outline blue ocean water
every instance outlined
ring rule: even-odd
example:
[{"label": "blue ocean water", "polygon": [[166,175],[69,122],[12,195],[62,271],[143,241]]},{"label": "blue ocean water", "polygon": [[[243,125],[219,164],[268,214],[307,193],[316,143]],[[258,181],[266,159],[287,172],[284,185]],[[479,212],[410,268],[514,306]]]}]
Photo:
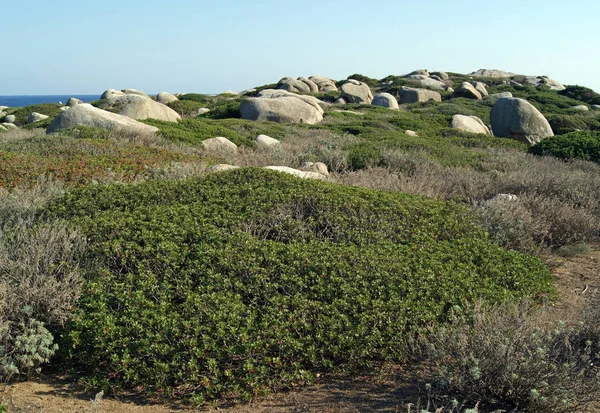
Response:
[{"label": "blue ocean water", "polygon": [[61,102],[65,105],[69,98],[74,97],[79,99],[86,103],[100,99],[100,95],[20,95],[18,96],[0,96],[0,106],[17,107],[21,107],[44,103],[56,103]]}]

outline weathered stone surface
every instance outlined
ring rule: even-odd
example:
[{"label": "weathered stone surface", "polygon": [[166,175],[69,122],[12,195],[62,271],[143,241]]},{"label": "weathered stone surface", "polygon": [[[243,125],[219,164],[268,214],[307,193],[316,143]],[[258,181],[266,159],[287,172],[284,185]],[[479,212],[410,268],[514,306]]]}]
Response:
[{"label": "weathered stone surface", "polygon": [[454,92],[453,96],[456,97],[461,97],[471,99],[478,99],[478,100],[482,99],[482,97],[480,93],[474,88],[474,86],[467,82],[463,82],[460,88]]},{"label": "weathered stone surface", "polygon": [[492,108],[490,116],[493,134],[499,137],[511,138],[532,145],[547,137],[554,135],[552,130],[547,120],[535,107],[525,100],[517,98],[502,98],[497,100]]},{"label": "weathered stone surface", "polygon": [[147,97],[133,94],[129,95],[112,98],[101,105],[101,108],[138,120],[154,119],[172,122],[176,122],[181,119],[180,115],[172,109]]},{"label": "weathered stone surface", "polygon": [[410,130],[405,130],[404,133],[409,136],[417,137],[418,136],[417,132]]},{"label": "weathered stone surface", "polygon": [[169,103],[179,100],[176,96],[170,93],[166,92],[161,92],[157,94],[157,96],[156,100],[160,103],[166,105]]},{"label": "weathered stone surface", "polygon": [[440,93],[431,90],[425,89],[405,87],[401,87],[399,91],[400,97],[400,103],[405,104],[415,103],[420,102],[425,102],[429,100],[433,100],[437,102],[441,102],[442,100]]},{"label": "weathered stone surface", "polygon": [[35,112],[34,112],[30,114],[28,118],[28,124],[31,124],[48,118],[49,116]]},{"label": "weathered stone surface", "polygon": [[114,89],[108,89],[101,95],[101,99],[109,99],[120,96],[125,96],[125,93],[118,91]]},{"label": "weathered stone surface", "polygon": [[457,129],[462,130],[466,132],[491,135],[489,128],[476,116],[468,116],[457,114],[452,117],[451,123],[451,127]]},{"label": "weathered stone surface", "polygon": [[489,69],[478,69],[480,70],[470,73],[470,76],[477,77],[500,78],[509,78],[515,75],[514,73],[506,72],[501,70]]},{"label": "weathered stone surface", "polygon": [[202,141],[201,145],[205,150],[217,152],[222,152],[233,153],[237,152],[237,145],[236,145],[225,137],[217,137],[211,138]]},{"label": "weathered stone surface", "polygon": [[18,129],[18,127],[12,123],[7,123],[5,122],[0,124],[1,125],[8,130],[14,129]]},{"label": "weathered stone surface", "polygon": [[365,83],[358,81],[354,79],[348,79],[341,87],[341,97],[345,99],[349,103],[359,103],[370,104],[373,99],[373,95],[371,90],[369,86]]},{"label": "weathered stone surface", "polygon": [[403,77],[409,78],[413,78],[415,76],[423,76],[428,77],[430,76],[429,72],[425,69],[420,69],[409,73]]},{"label": "weathered stone surface", "polygon": [[82,104],[83,102],[82,100],[72,97],[67,101],[66,106],[71,107],[75,106],[79,104]]},{"label": "weathered stone surface", "polygon": [[210,109],[206,108],[199,108],[196,112],[196,116],[199,116],[210,112]]},{"label": "weathered stone surface", "polygon": [[374,96],[372,101],[372,105],[379,106],[391,109],[398,109],[399,107],[396,98],[392,95],[388,93],[379,93]]},{"label": "weathered stone surface", "polygon": [[303,171],[289,167],[283,166],[268,166],[264,168],[290,174],[298,177],[304,179],[312,179],[323,180],[327,178],[320,173]]},{"label": "weathered stone surface", "polygon": [[78,126],[88,126],[111,130],[114,129],[123,129],[131,131],[151,133],[157,132],[158,128],[144,124],[128,117],[109,112],[95,107],[89,104],[79,104],[64,112],[57,116],[50,125],[47,130],[48,133],[56,132],[62,129],[66,129]]},{"label": "weathered stone surface", "polygon": [[145,92],[135,89],[123,89],[122,92],[127,95],[134,95],[138,96],[149,97]]},{"label": "weathered stone surface", "polygon": [[484,83],[480,82],[471,82],[472,86],[479,92],[482,98],[488,96],[487,87],[488,86]]},{"label": "weathered stone surface", "polygon": [[319,92],[324,92],[337,91],[338,89],[335,83],[336,82],[331,79],[323,76],[313,76],[309,77],[309,79],[317,84],[319,88]]},{"label": "weathered stone surface", "polygon": [[4,123],[8,123],[13,124],[16,122],[16,116],[11,114],[12,115],[6,115],[4,118]]},{"label": "weathered stone surface", "polygon": [[270,148],[280,146],[281,142],[278,140],[273,138],[266,135],[261,134],[256,137],[255,142],[257,146],[257,147],[264,148]]},{"label": "weathered stone surface", "polygon": [[289,78],[286,77],[281,79],[275,88],[279,89],[294,93],[310,93],[310,87],[305,83],[297,79]]},{"label": "weathered stone surface", "polygon": [[429,77],[423,77],[425,78],[416,79],[422,85],[426,87],[438,90],[446,90],[450,87],[445,83],[440,81]]},{"label": "weathered stone surface", "polygon": [[64,111],[70,109],[70,107],[68,106],[63,106],[59,108],[60,111]]},{"label": "weathered stone surface", "polygon": [[260,92],[258,98],[249,98],[242,101],[240,107],[240,112],[243,119],[262,121],[273,121],[281,123],[300,123],[315,124],[322,121],[324,112],[320,105],[320,101],[313,96],[299,95],[282,90],[267,89]]},{"label": "weathered stone surface", "polygon": [[508,97],[513,97],[512,93],[510,92],[499,92],[501,93],[490,94],[485,98],[488,99],[498,99]]},{"label": "weathered stone surface", "polygon": [[296,79],[304,83],[309,87],[310,91],[310,93],[317,93],[319,92],[319,88],[317,84],[311,80],[304,77],[299,77]]},{"label": "weathered stone surface", "polygon": [[311,165],[311,170],[325,176],[329,176],[329,172],[327,166],[327,165],[322,162],[316,162]]},{"label": "weathered stone surface", "polygon": [[542,85],[548,86],[552,90],[560,91],[566,88],[560,83],[545,76],[526,76],[523,81],[523,84],[538,87]]},{"label": "weathered stone surface", "polygon": [[435,76],[439,77],[442,81],[445,81],[449,79],[449,75],[445,72],[437,71],[439,72],[432,72],[431,71],[430,76]]}]

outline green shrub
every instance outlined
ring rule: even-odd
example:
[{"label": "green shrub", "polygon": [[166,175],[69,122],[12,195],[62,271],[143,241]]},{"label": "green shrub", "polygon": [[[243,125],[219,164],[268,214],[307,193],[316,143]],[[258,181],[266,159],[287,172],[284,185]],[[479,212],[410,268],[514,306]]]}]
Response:
[{"label": "green shrub", "polygon": [[241,118],[240,109],[241,100],[228,100],[207,106],[211,111],[205,114],[204,117],[212,119]]},{"label": "green shrub", "polygon": [[196,402],[228,395],[244,398],[268,389],[275,389],[310,380],[315,372],[348,370],[367,366],[375,360],[399,359],[405,334],[439,324],[447,318],[448,309],[482,297],[493,302],[548,291],[551,275],[538,259],[502,249],[490,243],[482,230],[469,221],[467,209],[411,195],[375,191],[299,179],[268,170],[243,169],[186,181],[150,182],[137,185],[96,186],[71,192],[50,207],[47,213],[75,224],[89,239],[89,255],[101,264],[98,270],[87,274],[87,283],[76,314],[62,334],[62,359],[76,371],[85,372],[89,385],[141,387],[175,397],[193,397]]},{"label": "green shrub", "polygon": [[600,163],[600,131],[590,132],[574,132],[562,135],[547,138],[530,148],[529,152],[536,155],[548,155],[567,160],[578,159]]},{"label": "green shrub", "polygon": [[182,117],[196,117],[199,109],[207,107],[206,103],[203,103],[192,100],[179,100],[168,103],[168,106],[175,111]]},{"label": "green shrub", "polygon": [[583,102],[590,104],[600,104],[600,95],[591,89],[581,86],[575,85],[573,86],[568,86],[563,90],[558,92],[558,94]]},{"label": "green shrub", "polygon": [[[353,79],[362,82],[366,84],[370,87],[372,87],[376,86],[379,82],[377,79],[371,78],[368,77],[361,74],[355,74],[348,76],[347,80],[348,79]],[[339,81],[338,83],[338,87],[345,83],[345,79],[344,81]]]},{"label": "green shrub", "polygon": [[[15,124],[20,125],[26,125],[29,117],[31,113],[36,112],[53,118],[61,113],[60,109],[61,105],[52,103],[47,103],[43,104],[40,104],[23,107],[11,112],[16,118]],[[34,125],[42,125],[51,122],[51,118],[44,121],[38,122]]]}]

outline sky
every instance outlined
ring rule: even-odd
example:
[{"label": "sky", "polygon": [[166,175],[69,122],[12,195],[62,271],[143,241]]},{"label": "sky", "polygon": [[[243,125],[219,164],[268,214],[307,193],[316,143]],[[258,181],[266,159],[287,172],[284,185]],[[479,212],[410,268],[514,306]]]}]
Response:
[{"label": "sky", "polygon": [[241,91],[252,87],[276,82],[283,77],[322,75],[338,80],[356,73],[379,79],[391,74],[400,75],[419,69],[467,73],[483,68],[504,70],[525,75],[545,75],[564,84],[580,84],[600,92],[600,52],[598,22],[600,15],[600,0],[454,0],[370,0],[240,1],[166,0],[32,0],[26,1],[6,0],[1,3],[0,33],[3,51],[0,55],[0,95],[55,94],[100,94],[107,89],[135,88],[150,93],[165,91],[173,93],[218,93],[226,90]]}]

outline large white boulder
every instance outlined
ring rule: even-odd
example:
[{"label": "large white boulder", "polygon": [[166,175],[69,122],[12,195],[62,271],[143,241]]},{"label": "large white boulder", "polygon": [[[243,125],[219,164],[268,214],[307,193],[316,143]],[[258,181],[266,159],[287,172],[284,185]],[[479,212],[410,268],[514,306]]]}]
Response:
[{"label": "large white boulder", "polygon": [[4,123],[15,124],[16,120],[16,116],[11,114],[12,115],[6,115],[4,118]]},{"label": "large white boulder", "polygon": [[49,116],[35,112],[34,112],[30,114],[28,118],[28,124],[31,124],[48,118]]},{"label": "large white boulder", "polygon": [[481,100],[482,96],[480,92],[471,84],[467,82],[463,82],[460,88],[455,91],[454,93],[454,97],[461,97],[470,99],[474,99]]},{"label": "large white boulder", "polygon": [[451,123],[451,127],[457,129],[465,131],[471,133],[484,134],[491,135],[489,128],[484,124],[482,120],[475,116],[468,116],[457,114],[452,117]]},{"label": "large white boulder", "polygon": [[144,92],[136,89],[123,89],[120,91],[127,95],[134,95],[146,97],[150,97]]},{"label": "large white boulder", "polygon": [[401,87],[399,91],[400,99],[400,103],[405,104],[415,103],[420,102],[425,102],[431,100],[437,102],[441,102],[442,100],[440,93],[432,90],[426,89],[406,87]]},{"label": "large white boulder", "polygon": [[492,69],[479,69],[479,70],[471,73],[468,75],[475,77],[501,78],[509,78],[516,75],[512,73],[500,70]]},{"label": "large white boulder", "polygon": [[319,92],[323,92],[338,91],[337,87],[335,83],[336,82],[331,79],[323,76],[312,76],[308,78],[318,86]]},{"label": "large white boulder", "polygon": [[341,87],[341,96],[346,102],[351,103],[359,103],[370,104],[373,99],[373,95],[371,90],[369,86],[365,83],[358,81],[354,79],[348,79]]},{"label": "large white boulder", "polygon": [[166,105],[169,103],[179,100],[176,96],[170,93],[166,92],[161,92],[157,94],[157,102]]},{"label": "large white boulder", "polygon": [[388,93],[379,93],[374,96],[372,101],[372,105],[379,106],[391,109],[399,109],[398,103],[395,97]]},{"label": "large white boulder", "polygon": [[89,104],[79,104],[66,111],[63,112],[55,118],[47,129],[47,133],[53,133],[62,129],[66,129],[78,126],[88,126],[111,130],[116,129],[124,129],[130,131],[134,131],[150,133],[158,132],[158,128],[144,124],[128,117],[106,111],[95,107]]},{"label": "large white boulder", "polygon": [[300,123],[315,124],[322,121],[324,112],[320,105],[320,101],[312,96],[298,95],[282,90],[267,89],[260,92],[258,97],[242,100],[240,107],[240,114],[243,119],[258,121],[272,121],[280,123]]},{"label": "large white boulder", "polygon": [[172,122],[176,122],[181,119],[180,115],[172,109],[147,97],[132,94],[132,95],[121,96],[110,99],[102,104],[101,108],[138,120],[153,119]]},{"label": "large white boulder", "polygon": [[275,88],[279,89],[294,93],[311,93],[310,86],[304,82],[300,80],[286,77],[280,80]]},{"label": "large white boulder", "polygon": [[544,85],[548,86],[552,90],[560,91],[566,88],[560,83],[545,76],[526,76],[522,83],[525,85],[529,85],[537,87]]},{"label": "large white boulder", "polygon": [[516,98],[502,98],[497,100],[493,107],[490,114],[492,130],[494,135],[500,137],[511,138],[532,145],[537,143],[543,139],[554,135],[550,125],[545,117],[531,104],[524,99]]},{"label": "large white boulder", "polygon": [[122,92],[114,89],[108,89],[101,95],[101,99],[109,99],[120,96],[125,96],[125,93]]}]

